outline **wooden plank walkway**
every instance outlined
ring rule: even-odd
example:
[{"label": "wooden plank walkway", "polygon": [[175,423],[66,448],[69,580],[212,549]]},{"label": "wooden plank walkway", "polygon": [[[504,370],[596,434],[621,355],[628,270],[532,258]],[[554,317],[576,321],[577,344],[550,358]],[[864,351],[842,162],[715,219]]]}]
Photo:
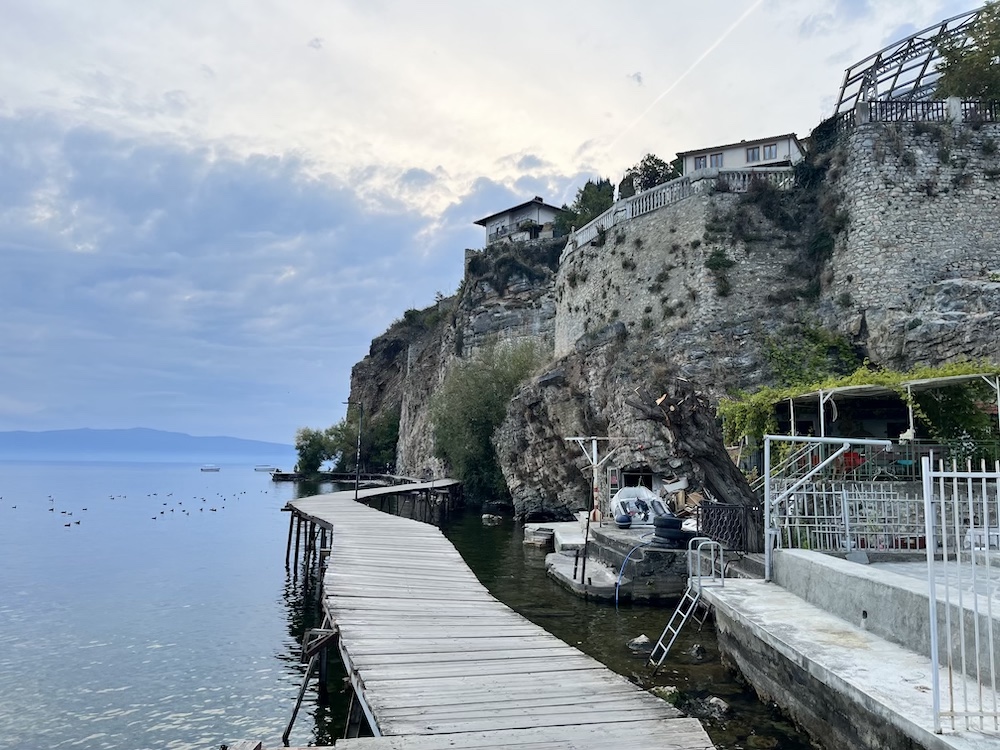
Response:
[{"label": "wooden plank walkway", "polygon": [[434,526],[386,514],[353,501],[353,490],[291,501],[290,509],[334,532],[324,580],[324,611],[340,633],[339,649],[362,707],[378,737],[337,741],[336,750],[411,750],[517,748],[523,750],[625,748],[632,750],[703,750],[714,747],[698,720],[681,717],[677,710],[509,609],[487,592],[443,534]]}]

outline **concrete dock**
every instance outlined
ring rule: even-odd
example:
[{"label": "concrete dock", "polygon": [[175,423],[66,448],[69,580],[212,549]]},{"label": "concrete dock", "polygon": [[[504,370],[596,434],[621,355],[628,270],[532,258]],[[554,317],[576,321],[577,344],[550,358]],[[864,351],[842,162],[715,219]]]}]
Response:
[{"label": "concrete dock", "polygon": [[931,670],[938,669],[943,683],[965,681],[969,695],[980,696],[984,706],[997,705],[994,690],[931,663],[929,657],[892,640],[919,646],[929,615],[925,581],[915,577],[913,562],[905,572],[894,573],[892,564],[860,565],[839,558],[803,550],[777,550],[775,564],[776,582],[727,579],[723,588],[704,588],[704,597],[714,608],[720,644],[727,655],[765,699],[776,701],[813,736],[822,738],[826,747],[881,748],[927,748],[931,750],[996,750],[1000,745],[1000,733],[946,728],[942,734],[934,734],[931,688]]}]

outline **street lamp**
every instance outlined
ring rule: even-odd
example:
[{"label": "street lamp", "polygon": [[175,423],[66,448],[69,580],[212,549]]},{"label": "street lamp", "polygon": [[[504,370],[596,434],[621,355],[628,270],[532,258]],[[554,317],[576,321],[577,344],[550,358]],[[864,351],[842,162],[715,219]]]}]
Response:
[{"label": "street lamp", "polygon": [[358,501],[360,470],[360,461],[361,439],[364,409],[363,403],[349,400],[344,402],[349,407],[352,405],[359,407],[359,422],[357,438],[356,470],[355,475],[355,501]]}]

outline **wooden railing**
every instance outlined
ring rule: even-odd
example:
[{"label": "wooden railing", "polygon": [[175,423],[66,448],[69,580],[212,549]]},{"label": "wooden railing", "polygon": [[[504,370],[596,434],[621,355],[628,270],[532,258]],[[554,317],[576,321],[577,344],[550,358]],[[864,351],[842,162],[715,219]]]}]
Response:
[{"label": "wooden railing", "polygon": [[724,192],[745,192],[754,180],[763,180],[780,189],[789,189],[794,183],[794,170],[789,167],[763,167],[743,169],[715,169],[701,170],[690,175],[680,177],[614,203],[610,208],[583,227],[571,233],[563,254],[563,259],[581,246],[597,243],[600,237],[610,231],[616,225],[681,201],[693,195],[708,193],[718,189]]}]

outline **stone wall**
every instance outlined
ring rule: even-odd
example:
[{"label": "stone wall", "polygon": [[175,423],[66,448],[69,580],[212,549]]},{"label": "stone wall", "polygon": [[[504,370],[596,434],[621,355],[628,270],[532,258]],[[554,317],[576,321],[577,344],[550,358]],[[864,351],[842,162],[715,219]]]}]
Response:
[{"label": "stone wall", "polygon": [[841,195],[841,208],[848,223],[836,246],[824,295],[828,319],[865,344],[871,360],[898,368],[976,358],[996,359],[1000,328],[1000,180],[1000,123],[978,127],[945,123],[872,123],[856,127],[843,142],[843,165],[831,169],[831,180]]},{"label": "stone wall", "polygon": [[[796,243],[771,226],[764,241],[742,242],[723,232],[708,231],[715,224],[725,222],[740,200],[737,194],[721,193],[711,196],[695,196],[618,226],[607,233],[603,246],[586,245],[565,256],[556,280],[555,356],[566,356],[610,324],[623,324],[633,345],[663,352],[679,369],[677,373],[706,385],[718,394],[728,388],[749,388],[766,379],[760,340],[797,315],[776,307],[769,297],[787,282],[786,266],[797,258]],[[721,276],[705,265],[713,258],[724,257],[731,265]],[[751,223],[763,223],[752,209],[748,213]]]}]

